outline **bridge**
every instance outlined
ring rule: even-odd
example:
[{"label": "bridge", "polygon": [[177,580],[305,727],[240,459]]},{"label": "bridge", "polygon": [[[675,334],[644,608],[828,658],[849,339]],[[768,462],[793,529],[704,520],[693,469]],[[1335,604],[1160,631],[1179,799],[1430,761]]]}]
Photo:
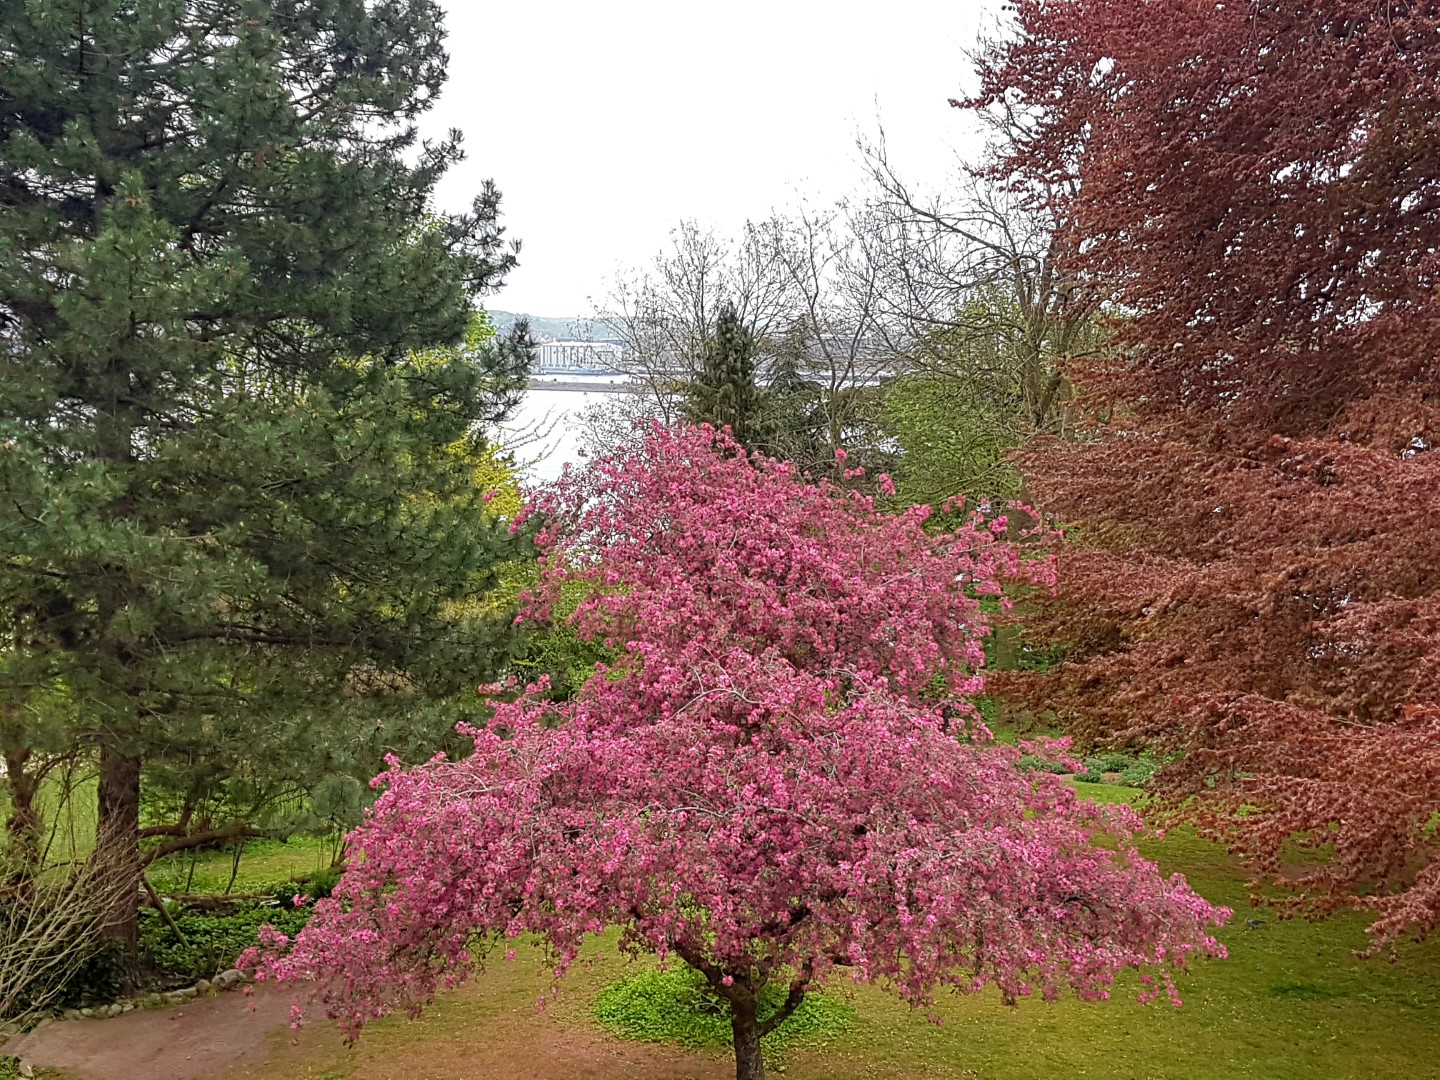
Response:
[{"label": "bridge", "polygon": [[618,343],[610,341],[554,341],[537,344],[531,367],[531,375],[617,376],[621,374],[620,363],[624,348]]}]

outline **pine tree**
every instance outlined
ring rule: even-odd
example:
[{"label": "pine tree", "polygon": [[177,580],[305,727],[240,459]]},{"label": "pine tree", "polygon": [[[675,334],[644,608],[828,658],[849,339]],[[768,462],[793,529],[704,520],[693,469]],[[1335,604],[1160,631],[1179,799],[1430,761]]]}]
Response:
[{"label": "pine tree", "polygon": [[726,302],[720,309],[713,329],[705,343],[700,370],[696,379],[687,389],[686,416],[692,423],[709,423],[718,428],[729,427],[734,440],[750,449],[761,436],[761,393],[756,384],[756,343],[754,335],[743,323],[734,305]]},{"label": "pine tree", "polygon": [[[172,849],[252,829],[237,805],[259,813],[286,793],[350,790],[383,750],[432,750],[445,727],[435,703],[493,671],[507,648],[503,616],[474,603],[518,545],[473,484],[477,431],[515,403],[527,357],[523,342],[474,333],[462,349],[416,351],[464,341],[474,296],[497,285],[515,260],[497,225],[498,194],[487,186],[468,214],[436,215],[428,209],[436,182],[460,156],[459,135],[417,145],[414,120],[437,96],[446,68],[439,4],[430,0],[0,0],[0,460],[0,736],[7,762],[33,778],[60,755],[97,760],[100,833],[113,857],[137,865],[143,856],[141,780],[173,796],[175,817],[147,815],[144,831]],[[134,899],[115,912],[111,935],[134,949]],[[217,823],[210,794],[223,788],[232,812]],[[36,703],[62,700],[63,733]]]}]

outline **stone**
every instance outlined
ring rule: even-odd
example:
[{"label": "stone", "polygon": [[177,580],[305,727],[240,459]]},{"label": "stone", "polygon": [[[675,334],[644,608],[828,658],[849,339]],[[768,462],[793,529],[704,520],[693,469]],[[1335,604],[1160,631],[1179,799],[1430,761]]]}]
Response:
[{"label": "stone", "polygon": [[231,968],[220,972],[215,978],[214,983],[221,988],[224,989],[237,985],[244,981],[244,974],[237,969]]},{"label": "stone", "polygon": [[122,1011],[122,1006],[118,1003],[112,1003],[105,1011],[105,1016],[112,1018],[121,1015]]},{"label": "stone", "polygon": [[0,1026],[0,1037],[7,1038],[11,1037],[20,1033],[20,1029],[19,1025],[12,1022],[7,1022]]},{"label": "stone", "polygon": [[122,1014],[132,1011],[137,1007],[135,1002],[127,1001],[120,1006]]},{"label": "stone", "polygon": [[18,1068],[19,1075],[26,1080],[30,1080],[35,1075],[33,1067],[28,1061],[21,1061]]},{"label": "stone", "polygon": [[81,1018],[82,1014],[80,1010],[75,1008],[68,1008],[61,1013],[64,1020],[77,1020]]},{"label": "stone", "polygon": [[211,989],[212,984],[209,980],[201,979],[195,984],[194,988],[198,994],[202,995],[208,993]]},{"label": "stone", "polygon": [[96,1014],[94,1008],[87,1007],[79,1010],[81,1018],[93,1018]]}]

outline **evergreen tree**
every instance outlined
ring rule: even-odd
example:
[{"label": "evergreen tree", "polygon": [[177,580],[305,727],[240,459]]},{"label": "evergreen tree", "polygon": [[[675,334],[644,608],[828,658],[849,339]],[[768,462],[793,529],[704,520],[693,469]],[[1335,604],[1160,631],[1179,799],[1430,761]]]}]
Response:
[{"label": "evergreen tree", "polygon": [[834,466],[835,457],[828,438],[828,423],[820,386],[805,377],[801,367],[807,345],[803,332],[798,326],[777,340],[768,370],[768,379],[761,398],[763,425],[759,448],[772,457],[793,462],[804,471],[822,475]]},{"label": "evergreen tree", "polygon": [[[420,0],[0,0],[0,580],[0,736],[7,762],[33,777],[62,755],[98,760],[100,832],[114,858],[139,865],[144,830],[172,848],[243,833],[254,825],[235,814],[215,829],[212,794],[268,806],[281,788],[351,790],[383,749],[433,749],[445,727],[432,704],[493,671],[505,652],[504,615],[473,603],[517,545],[474,484],[475,431],[514,405],[528,356],[523,341],[473,333],[465,348],[416,353],[464,340],[474,296],[497,285],[515,260],[497,225],[498,194],[488,186],[466,215],[430,214],[433,187],[460,155],[459,136],[417,145],[414,122],[438,94],[446,66],[439,3]],[[172,793],[176,817],[142,820],[141,778]],[[111,935],[134,948],[134,897],[115,912]],[[26,718],[64,713],[64,730]],[[58,697],[67,705],[36,711],[37,700]],[[431,706],[396,711],[396,697]]]},{"label": "evergreen tree", "polygon": [[756,384],[756,343],[754,335],[743,323],[734,305],[726,302],[720,309],[713,329],[705,342],[698,376],[687,389],[685,416],[693,423],[709,423],[718,428],[729,427],[735,441],[751,449],[762,438],[761,393]]}]

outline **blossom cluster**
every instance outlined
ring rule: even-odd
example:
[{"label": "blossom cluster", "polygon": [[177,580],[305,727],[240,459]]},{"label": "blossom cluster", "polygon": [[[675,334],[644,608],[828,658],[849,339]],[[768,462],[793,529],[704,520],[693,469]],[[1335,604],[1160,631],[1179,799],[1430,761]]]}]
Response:
[{"label": "blossom cluster", "polygon": [[1196,953],[1224,954],[1210,932],[1228,915],[1138,855],[1132,842],[1141,824],[1129,809],[1088,804],[1053,775],[1020,771],[1017,749],[997,744],[964,699],[980,691],[986,595],[1001,599],[1006,581],[1045,584],[1050,568],[977,518],[945,534],[926,531],[924,511],[885,514],[863,495],[808,481],[783,464],[746,456],[722,433],[656,430],[642,448],[566,478],[537,501],[545,566],[527,616],[542,618],[561,583],[584,579],[591,591],[571,618],[580,633],[607,638],[622,656],[566,702],[549,701],[543,682],[519,692],[490,686],[495,712],[465,759],[392,766],[375,781],[383,793],[349,840],[349,868],[295,943],[268,934],[265,954],[247,957],[269,977],[318,980],[329,1012],[350,1032],[396,1008],[415,1013],[442,987],[465,977],[495,945],[529,934],[547,943],[559,978],[588,937],[619,926],[623,949],[682,959],[727,990],[783,978],[799,995],[843,971],[860,980],[882,979],[910,1002],[926,1003],[940,987],[1054,997],[1070,986],[1085,998],[1105,997],[1121,969],[1143,970],[1146,997],[1174,989],[1167,973]]}]

